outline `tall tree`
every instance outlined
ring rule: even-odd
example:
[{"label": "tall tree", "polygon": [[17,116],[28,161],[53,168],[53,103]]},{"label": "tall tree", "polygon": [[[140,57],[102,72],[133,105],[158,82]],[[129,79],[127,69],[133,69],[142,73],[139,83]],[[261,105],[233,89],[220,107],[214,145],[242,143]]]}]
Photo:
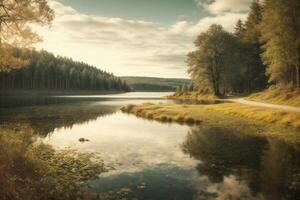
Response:
[{"label": "tall tree", "polygon": [[267,73],[270,77],[269,81],[271,82],[280,83],[285,85],[291,83],[295,87],[299,89],[300,87],[300,0],[266,0],[265,3],[262,21],[261,30],[262,34],[261,39],[265,43],[263,57],[264,63],[268,65]]},{"label": "tall tree", "polygon": [[263,9],[261,5],[258,0],[253,0],[251,5],[249,14],[245,23],[245,29],[243,34],[239,37],[244,44],[243,50],[246,55],[244,56],[245,70],[245,79],[247,91],[251,92],[255,90],[260,90],[265,88],[267,83],[266,70],[266,66],[264,65],[260,55],[261,55],[262,51],[260,40],[261,33],[260,30],[260,26],[262,18],[262,11]]},{"label": "tall tree", "polygon": [[196,50],[188,54],[187,62],[188,68],[188,72],[191,76],[195,85],[201,87],[205,90],[210,90],[216,95],[221,95],[221,88],[223,85],[223,90],[227,82],[228,74],[230,73],[230,69],[234,62],[235,57],[234,52],[235,39],[233,35],[223,30],[222,26],[214,24],[210,27],[208,31],[200,34],[195,42]]},{"label": "tall tree", "polygon": [[34,32],[33,32],[29,24],[36,24],[43,25],[50,24],[54,17],[54,12],[48,5],[47,0],[0,0],[0,58],[0,70],[8,70],[12,68],[21,66],[23,64],[22,60],[18,59],[11,54],[11,46],[17,47],[27,47],[31,45],[36,42],[40,41],[42,39]]},{"label": "tall tree", "polygon": [[244,37],[245,33],[246,30],[245,25],[242,21],[243,20],[239,19],[235,27],[235,33],[234,31],[235,36],[241,39]]},{"label": "tall tree", "polygon": [[262,11],[263,9],[260,3],[259,4],[259,0],[253,0],[253,1],[250,7],[250,11],[248,15],[247,19],[245,23],[245,27],[246,31],[245,30],[244,38],[245,40],[256,44],[257,43],[259,43],[260,33],[259,25],[260,25],[262,18]]}]

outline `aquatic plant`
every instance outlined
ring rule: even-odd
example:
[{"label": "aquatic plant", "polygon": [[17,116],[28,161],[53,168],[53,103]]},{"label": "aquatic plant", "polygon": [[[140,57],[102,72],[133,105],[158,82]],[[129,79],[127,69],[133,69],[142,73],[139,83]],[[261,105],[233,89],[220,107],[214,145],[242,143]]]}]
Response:
[{"label": "aquatic plant", "polygon": [[37,141],[36,137],[30,132],[26,132],[19,128],[11,129],[0,127],[0,195],[1,199],[29,199],[33,200],[38,199],[93,199],[97,197],[96,195],[91,193],[87,189],[89,181],[97,178],[100,173],[107,171],[102,160],[93,153],[83,153],[70,149],[56,150],[51,146]]}]

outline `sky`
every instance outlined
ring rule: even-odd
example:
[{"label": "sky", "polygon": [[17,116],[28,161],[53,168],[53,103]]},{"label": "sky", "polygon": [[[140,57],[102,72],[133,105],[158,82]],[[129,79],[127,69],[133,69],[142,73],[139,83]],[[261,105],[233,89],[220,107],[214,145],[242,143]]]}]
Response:
[{"label": "sky", "polygon": [[35,47],[39,49],[44,49],[58,55],[70,57],[77,61],[82,61],[119,76],[144,76],[174,78],[187,78],[186,67],[185,61],[187,53],[193,50],[194,46],[193,42],[200,33],[207,30],[210,25],[216,23],[221,24],[227,31],[233,31],[235,25],[238,19],[245,19],[249,10],[249,6],[252,0],[49,0],[49,5],[54,9],[56,16],[50,28],[48,27],[35,27],[35,30],[45,39]]}]

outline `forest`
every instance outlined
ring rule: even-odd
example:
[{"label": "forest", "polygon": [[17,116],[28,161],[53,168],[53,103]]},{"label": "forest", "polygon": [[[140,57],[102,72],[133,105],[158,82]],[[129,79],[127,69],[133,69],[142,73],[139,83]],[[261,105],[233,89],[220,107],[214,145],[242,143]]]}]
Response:
[{"label": "forest", "polygon": [[170,78],[146,77],[134,76],[123,76],[122,75],[121,80],[126,81],[126,82],[134,91],[139,92],[175,92],[178,85],[179,86],[184,85],[184,84],[188,85],[192,84],[190,79]]},{"label": "forest", "polygon": [[30,90],[51,92],[64,91],[87,91],[91,92],[114,91],[129,91],[130,89],[126,83],[112,74],[101,70],[98,68],[82,62],[73,61],[72,59],[60,56],[55,56],[51,53],[42,50],[38,51],[33,48],[35,44],[42,41],[42,38],[32,29],[31,25],[51,26],[55,15],[54,11],[49,6],[47,0],[36,1],[26,0],[20,1],[0,1],[0,89],[2,92],[11,91]]},{"label": "forest", "polygon": [[0,72],[0,79],[1,81],[0,90],[12,90],[16,89],[21,90],[38,90],[42,89],[53,90],[82,90],[86,91],[90,90],[95,91],[129,91],[130,89],[126,82],[116,77],[112,74],[103,71],[87,64],[80,62],[73,61],[72,59],[59,56],[56,57],[52,54],[45,51],[38,51],[26,49],[19,49],[16,48],[12,49],[14,57],[26,61],[26,64],[22,68],[5,71]]},{"label": "forest", "polygon": [[[189,53],[186,62],[188,66],[188,71],[193,81],[194,90],[204,93],[212,93],[217,96],[221,96],[231,93],[249,93],[261,91],[271,86],[278,88],[288,88],[296,91],[300,89],[300,0],[267,0],[261,3],[257,0],[254,0],[251,5],[250,11],[245,21],[239,20],[236,25],[233,33],[226,31],[221,25],[215,24],[211,25],[209,29],[198,36],[195,42],[195,50]],[[182,87],[177,90],[187,90],[187,87]]]}]

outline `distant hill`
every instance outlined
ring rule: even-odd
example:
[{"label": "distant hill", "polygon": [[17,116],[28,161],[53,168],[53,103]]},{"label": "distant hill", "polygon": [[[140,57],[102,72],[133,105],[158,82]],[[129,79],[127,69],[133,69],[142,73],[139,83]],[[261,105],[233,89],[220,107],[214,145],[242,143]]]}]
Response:
[{"label": "distant hill", "polygon": [[147,77],[141,77],[127,76],[125,77],[118,77],[122,80],[127,82],[126,83],[135,91],[154,92],[160,92],[175,91],[178,85],[188,85],[192,82],[191,81],[190,79],[167,78],[163,78]]}]

